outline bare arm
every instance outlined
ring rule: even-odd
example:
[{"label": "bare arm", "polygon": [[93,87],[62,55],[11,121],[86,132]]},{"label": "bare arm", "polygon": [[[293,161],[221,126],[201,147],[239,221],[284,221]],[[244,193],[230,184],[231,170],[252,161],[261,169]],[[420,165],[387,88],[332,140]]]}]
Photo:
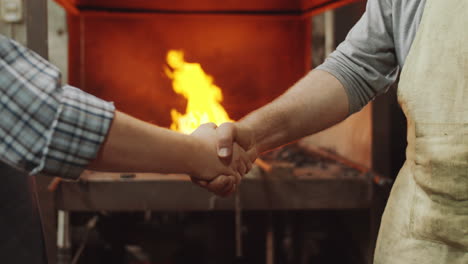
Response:
[{"label": "bare arm", "polygon": [[259,153],[274,148],[322,130],[344,119],[347,115],[358,111],[377,95],[383,93],[396,79],[398,75],[398,65],[396,57],[395,37],[393,31],[393,0],[369,0],[367,4],[366,12],[357,24],[352,29],[344,42],[340,44],[336,51],[329,56],[325,62],[273,102],[248,115],[240,123],[223,125],[218,137],[219,157],[229,156],[233,139],[247,149],[256,142]]},{"label": "bare arm", "polygon": [[[236,124],[228,124],[221,126],[218,130],[218,146],[219,150],[218,154],[222,157],[230,156],[230,150],[233,140],[240,143],[246,149],[256,148],[257,152],[260,153],[299,139],[327,128],[341,121],[347,117],[348,113],[348,100],[347,95],[343,86],[334,76],[324,71],[315,70],[302,79],[281,96],[272,102],[253,112],[248,115]],[[228,147],[228,151],[221,150]]]},{"label": "bare arm", "polygon": [[[213,126],[207,125],[199,131],[198,136],[190,136],[171,131],[139,120],[120,112],[116,112],[114,120],[110,128],[106,141],[101,148],[97,158],[89,165],[89,169],[98,170],[111,171],[175,173],[186,173],[196,177],[199,179],[210,180],[221,174],[229,175],[233,175],[237,173],[234,169],[222,163],[216,155],[216,148],[215,144],[210,144],[210,138],[216,133]],[[230,166],[235,167],[235,161],[231,161]]]}]

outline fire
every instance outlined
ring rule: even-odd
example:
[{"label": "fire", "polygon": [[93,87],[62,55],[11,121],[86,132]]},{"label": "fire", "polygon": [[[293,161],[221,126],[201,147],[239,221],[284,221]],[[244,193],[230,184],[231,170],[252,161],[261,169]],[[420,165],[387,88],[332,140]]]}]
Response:
[{"label": "fire", "polygon": [[218,125],[222,123],[232,121],[227,113],[220,103],[223,101],[222,89],[215,85],[212,77],[206,74],[199,63],[189,63],[184,60],[184,54],[182,51],[172,50],[167,53],[167,64],[170,66],[165,68],[166,74],[172,81],[173,90],[177,93],[183,95],[188,101],[186,108],[185,114],[180,113],[174,109],[171,110],[171,115],[173,122],[170,128],[177,131],[187,134],[191,133],[202,124],[212,122]]}]

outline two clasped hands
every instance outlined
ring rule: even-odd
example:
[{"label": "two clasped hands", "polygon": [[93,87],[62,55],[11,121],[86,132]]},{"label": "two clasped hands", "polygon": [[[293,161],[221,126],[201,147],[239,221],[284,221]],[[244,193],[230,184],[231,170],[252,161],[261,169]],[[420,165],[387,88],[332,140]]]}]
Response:
[{"label": "two clasped hands", "polygon": [[272,102],[248,114],[238,122],[221,124],[218,128],[215,124],[204,124],[190,135],[183,134],[142,121],[118,111],[117,110],[104,144],[96,157],[87,168],[92,170],[124,172],[178,173],[191,175],[192,181],[202,187],[220,196],[227,196],[235,191],[244,175],[252,168],[252,164],[258,154],[278,147],[329,127],[344,119],[348,114],[347,94],[339,81],[330,74],[322,71],[313,71],[281,96]]},{"label": "two clasped hands", "polygon": [[190,135],[200,142],[200,150],[197,165],[191,175],[191,180],[196,184],[219,196],[228,196],[236,191],[244,175],[250,171],[253,163],[257,157],[257,150],[253,131],[242,128],[236,123],[223,123],[219,127],[212,123],[208,123],[201,126]]}]

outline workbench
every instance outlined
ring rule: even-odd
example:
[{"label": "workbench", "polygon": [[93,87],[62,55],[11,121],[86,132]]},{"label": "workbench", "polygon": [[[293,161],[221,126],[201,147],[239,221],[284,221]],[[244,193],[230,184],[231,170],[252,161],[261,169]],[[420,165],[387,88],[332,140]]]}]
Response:
[{"label": "workbench", "polygon": [[[78,182],[62,181],[55,193],[56,206],[58,210],[69,211],[145,211],[149,210],[158,211],[196,211],[233,210],[234,198],[219,198],[192,183],[187,175],[130,174],[86,172]],[[362,174],[357,177],[347,177],[329,173],[320,175],[310,175],[302,177],[246,176],[241,185],[239,191],[240,200],[243,210],[304,210],[369,208],[372,198],[372,183],[370,175]]]}]

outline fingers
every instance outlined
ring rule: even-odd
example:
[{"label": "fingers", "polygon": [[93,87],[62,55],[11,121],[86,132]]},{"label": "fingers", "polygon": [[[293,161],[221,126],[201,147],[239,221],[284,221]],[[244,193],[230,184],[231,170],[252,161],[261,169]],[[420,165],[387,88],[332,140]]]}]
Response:
[{"label": "fingers", "polygon": [[252,169],[253,163],[248,156],[246,157],[241,158],[243,159],[243,162],[246,167],[246,169],[245,174],[249,172]]},{"label": "fingers", "polygon": [[224,197],[225,197],[230,195],[237,190],[237,185],[238,187],[241,180],[241,178],[240,174],[235,175],[237,176],[220,176],[216,178],[209,182],[201,181],[196,181],[195,179],[194,183],[203,188],[219,196]]},{"label": "fingers", "polygon": [[235,127],[233,123],[222,123],[217,129],[217,146],[218,156],[221,158],[227,158],[231,157],[233,150],[233,144],[235,137]]},{"label": "fingers", "polygon": [[255,148],[255,139],[254,134],[251,130],[246,127],[242,127],[239,123],[222,123],[217,129],[217,136],[218,156],[221,158],[228,158],[232,156],[233,150],[233,142],[235,142],[241,146],[244,150],[248,151]]},{"label": "fingers", "polygon": [[232,194],[237,191],[237,186],[239,186],[240,185],[233,183],[231,180],[230,184],[225,185],[225,187],[221,190],[214,192],[217,196],[223,197],[227,197],[231,195]]},{"label": "fingers", "polygon": [[[248,132],[241,131],[237,131],[238,127],[232,123],[226,123],[217,128],[214,123],[208,123],[200,126],[192,135],[201,139],[207,145],[213,147],[214,153],[216,160],[207,157],[204,168],[201,172],[192,174],[200,176],[199,179],[191,179],[194,183],[215,193],[221,196],[228,195],[235,191],[243,177],[252,167],[252,162],[256,157],[256,151],[253,143],[253,133],[249,134],[247,129],[243,129]],[[239,145],[242,144],[250,148],[248,153]],[[223,176],[215,177],[219,175],[232,175],[230,176]]]},{"label": "fingers", "polygon": [[215,130],[217,127],[218,126],[214,123],[207,123],[200,125],[200,126],[190,134],[193,136],[198,137],[206,133],[210,130]]},{"label": "fingers", "polygon": [[234,182],[233,178],[229,176],[226,176],[222,175],[209,182],[208,181],[207,188],[214,192],[223,192],[230,188]]},{"label": "fingers", "polygon": [[233,183],[234,184],[239,184],[241,181],[244,175],[244,174],[237,171],[233,171],[235,172],[229,175],[231,176],[228,176],[232,179]]},{"label": "fingers", "polygon": [[235,169],[243,176],[251,170],[252,166],[252,161],[251,154],[250,154],[242,149],[237,143],[234,143],[233,158],[234,163],[235,161]]},{"label": "fingers", "polygon": [[226,175],[230,175],[235,179],[234,183],[239,184],[243,177],[248,171],[248,166],[245,162],[245,160],[240,157],[238,153],[240,148],[241,147],[235,146],[239,149],[235,149],[234,152],[235,159],[231,161],[229,166],[225,168],[225,170],[224,174]]},{"label": "fingers", "polygon": [[235,184],[235,180],[234,177],[230,176],[220,176],[209,182],[205,188],[214,193],[220,196],[224,196],[230,192]]},{"label": "fingers", "polygon": [[197,178],[191,177],[190,176],[191,181],[195,184],[201,187],[205,188],[208,184],[208,182],[203,180],[198,180]]},{"label": "fingers", "polygon": [[234,193],[237,189],[238,183],[236,185],[236,179],[232,176],[226,176],[222,175],[209,182],[203,181],[198,180],[192,177],[192,179],[191,177],[192,182],[201,187],[204,188],[220,197],[225,197],[229,196]]},{"label": "fingers", "polygon": [[247,165],[243,159],[239,159],[237,162],[237,167],[238,173],[242,176],[243,176],[248,172]]},{"label": "fingers", "polygon": [[240,182],[241,182],[244,175],[240,173],[236,173],[233,177],[234,181],[235,179],[234,184],[240,184]]},{"label": "fingers", "polygon": [[215,129],[217,128],[217,125],[215,123],[211,122],[209,123],[207,123],[200,125],[200,128],[204,128]]}]

